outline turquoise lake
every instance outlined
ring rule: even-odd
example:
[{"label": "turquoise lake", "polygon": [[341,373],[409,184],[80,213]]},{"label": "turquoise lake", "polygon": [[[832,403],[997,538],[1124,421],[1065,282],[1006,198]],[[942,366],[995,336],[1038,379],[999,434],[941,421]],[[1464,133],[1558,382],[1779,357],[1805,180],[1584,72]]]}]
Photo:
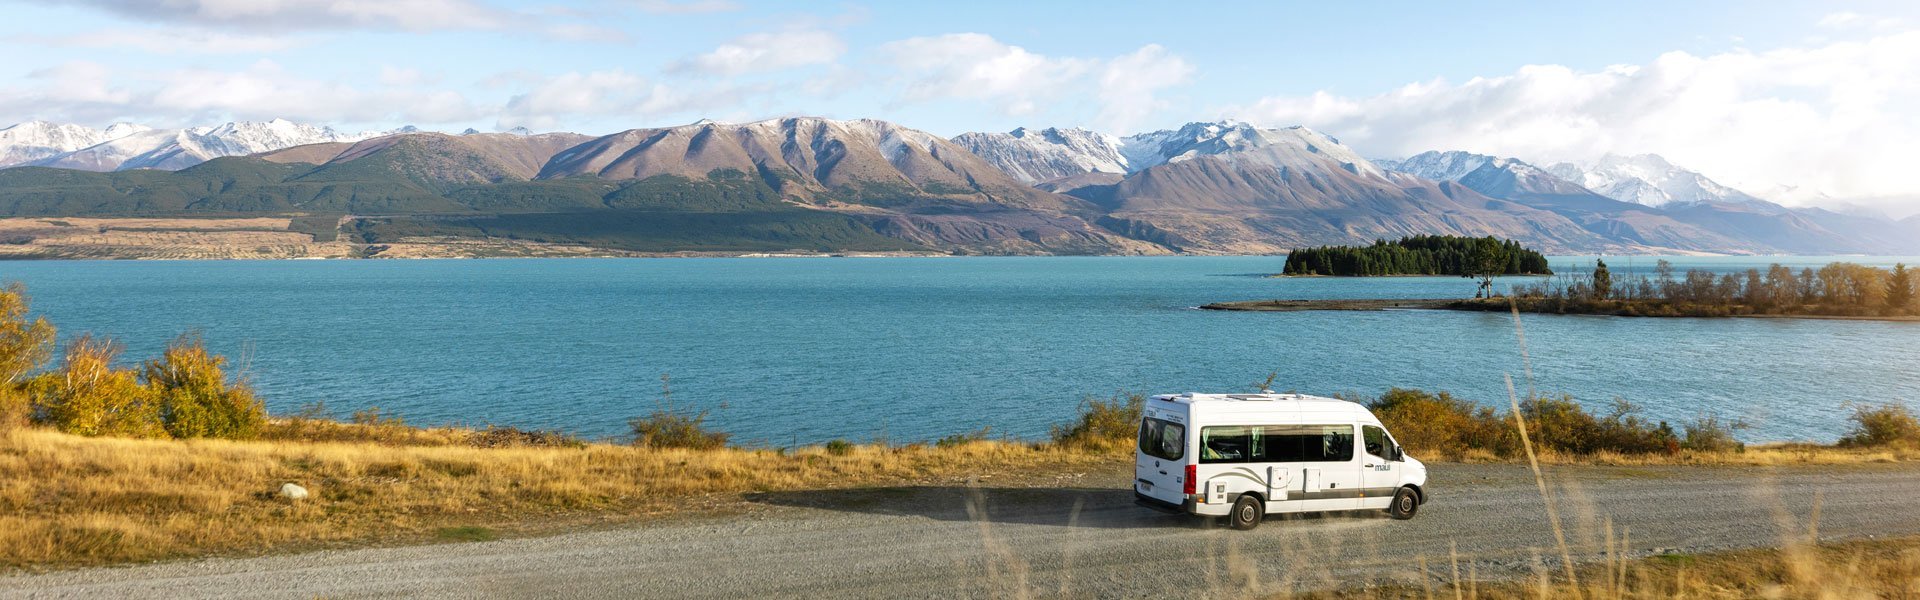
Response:
[{"label": "turquoise lake", "polygon": [[[1524,376],[1515,329],[1509,315],[1436,311],[1237,313],[1195,310],[1209,302],[1256,299],[1470,297],[1475,283],[1458,277],[1265,279],[1284,264],[1278,257],[1188,257],[982,258],[596,259],[358,261],[60,261],[0,263],[0,279],[26,283],[37,313],[50,317],[65,339],[88,331],[123,341],[129,362],[149,357],[182,332],[199,331],[213,348],[237,360],[277,414],[319,401],[338,414],[376,405],[418,424],[495,424],[562,429],[597,438],[625,432],[625,420],[660,406],[661,374],[670,374],[676,404],[711,410],[709,422],[742,443],[783,446],[835,439],[917,441],[989,426],[996,433],[1034,439],[1072,416],[1083,398],[1120,392],[1248,391],[1273,372],[1280,391],[1373,394],[1395,386],[1449,391],[1486,404],[1506,405],[1503,375]],[[1748,441],[1832,440],[1844,432],[1850,403],[1920,402],[1920,323],[1776,319],[1656,319],[1529,315],[1524,318],[1538,390],[1572,395],[1596,408],[1624,398],[1652,417],[1681,422],[1709,414],[1745,420]],[[1739,271],[1773,262],[1812,267],[1837,259],[1891,266],[1892,258],[1672,258],[1677,266]],[[1656,259],[1611,257],[1615,271],[1648,271]],[[1553,266],[1591,265],[1591,259],[1556,257]]]}]

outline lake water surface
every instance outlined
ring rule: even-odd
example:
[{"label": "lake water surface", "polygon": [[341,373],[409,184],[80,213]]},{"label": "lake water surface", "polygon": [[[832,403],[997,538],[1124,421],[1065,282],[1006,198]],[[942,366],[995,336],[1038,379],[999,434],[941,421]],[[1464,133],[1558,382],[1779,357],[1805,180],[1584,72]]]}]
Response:
[{"label": "lake water surface", "polygon": [[[1462,278],[1262,278],[1284,264],[1275,257],[1086,258],[567,259],[370,261],[61,261],[0,263],[0,280],[20,280],[66,339],[86,331],[121,339],[131,359],[146,359],[182,331],[198,330],[216,350],[238,358],[275,413],[321,401],[339,414],[376,404],[417,424],[503,424],[564,429],[596,437],[624,432],[624,420],[659,406],[661,374],[671,374],[675,402],[712,410],[709,422],[744,442],[784,446],[840,438],[915,441],[990,426],[998,433],[1034,438],[1071,417],[1082,397],[1120,392],[1246,391],[1274,372],[1278,391],[1373,394],[1394,386],[1450,391],[1487,404],[1506,404],[1502,374],[1523,375],[1519,349],[1509,315],[1436,311],[1237,313],[1194,310],[1215,301],[1279,298],[1421,298],[1470,296],[1475,284]],[[1680,422],[1711,413],[1748,421],[1747,440],[1832,440],[1845,430],[1849,402],[1920,401],[1920,323],[1770,319],[1652,319],[1529,315],[1524,320],[1539,390],[1571,394],[1597,408],[1619,398],[1638,404],[1651,416]],[[1829,258],[1674,258],[1678,266],[1739,270],[1773,261],[1817,267]],[[1654,258],[1609,258],[1615,270],[1648,271]],[[1555,267],[1592,261],[1561,257]],[[1896,259],[1846,258],[1889,265]]]}]

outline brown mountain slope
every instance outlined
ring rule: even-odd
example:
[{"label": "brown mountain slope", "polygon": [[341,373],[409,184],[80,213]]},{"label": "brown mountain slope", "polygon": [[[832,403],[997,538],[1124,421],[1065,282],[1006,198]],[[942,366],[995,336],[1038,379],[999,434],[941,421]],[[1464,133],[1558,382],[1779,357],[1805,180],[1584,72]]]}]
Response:
[{"label": "brown mountain slope", "polygon": [[1161,232],[1163,242],[1187,252],[1222,253],[1268,253],[1312,245],[1361,243],[1416,234],[1491,235],[1515,239],[1549,252],[1606,246],[1607,242],[1557,214],[1489,198],[1453,183],[1437,183],[1413,177],[1385,177],[1310,158],[1283,165],[1203,155],[1144,169],[1115,185],[1110,195],[1111,218],[1127,223],[1126,229],[1146,228]]},{"label": "brown mountain slope", "polygon": [[840,121],[810,118],[787,118],[739,124],[703,122],[679,127],[631,130],[595,139],[556,155],[537,175],[544,179],[589,176],[618,180],[647,180],[661,177],[703,180],[720,171],[751,173],[793,205],[862,216],[882,233],[935,248],[988,253],[1163,253],[1165,248],[1116,234],[1092,223],[1100,209],[1085,200],[1029,188],[950,141],[931,134],[876,120]]},{"label": "brown mountain slope", "polygon": [[298,146],[252,155],[252,157],[280,164],[304,163],[318,165],[332,160],[354,144],[349,142],[325,142]]}]

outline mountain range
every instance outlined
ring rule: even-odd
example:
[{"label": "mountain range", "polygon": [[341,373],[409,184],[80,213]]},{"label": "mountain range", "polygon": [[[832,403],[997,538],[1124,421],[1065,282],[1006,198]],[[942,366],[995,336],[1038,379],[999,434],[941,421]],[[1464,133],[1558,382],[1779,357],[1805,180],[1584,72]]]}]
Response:
[{"label": "mountain range", "polygon": [[1902,253],[1920,247],[1920,217],[1901,221],[1774,205],[1647,154],[1541,168],[1518,159],[1454,151],[1425,153],[1401,160],[1368,160],[1331,136],[1302,127],[1266,128],[1226,120],[1120,137],[1079,129],[1053,128],[963,134],[950,139],[884,121],[798,117],[743,123],[700,122],[683,126],[629,130],[603,136],[532,132],[440,134],[413,130],[348,133],[281,120],[168,130],[121,123],[104,130],[34,121],[0,130],[0,216],[352,214],[350,234],[367,243],[422,237],[502,237],[651,251],[908,250],[1003,254],[1275,253],[1302,246],[1356,243],[1415,234],[1490,235],[1516,239],[1547,252]]}]

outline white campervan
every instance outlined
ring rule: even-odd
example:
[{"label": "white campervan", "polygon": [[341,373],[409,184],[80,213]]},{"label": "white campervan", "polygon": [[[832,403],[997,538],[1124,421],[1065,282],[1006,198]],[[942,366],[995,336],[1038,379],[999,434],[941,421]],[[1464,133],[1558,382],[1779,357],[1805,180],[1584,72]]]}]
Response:
[{"label": "white campervan", "polygon": [[1376,417],[1362,405],[1342,400],[1295,394],[1186,394],[1153,396],[1144,407],[1136,455],[1136,500],[1149,507],[1207,516],[1226,516],[1236,530],[1256,527],[1266,514],[1350,510],[1385,510],[1398,519],[1410,519],[1427,500],[1425,464],[1406,455]]}]

